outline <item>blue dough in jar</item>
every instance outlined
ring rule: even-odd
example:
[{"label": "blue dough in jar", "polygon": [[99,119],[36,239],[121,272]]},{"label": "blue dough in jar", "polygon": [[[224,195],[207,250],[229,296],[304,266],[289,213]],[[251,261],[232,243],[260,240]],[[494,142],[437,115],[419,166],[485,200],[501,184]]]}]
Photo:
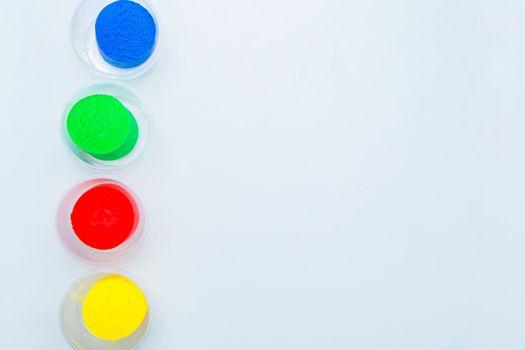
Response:
[{"label": "blue dough in jar", "polygon": [[155,21],[149,11],[139,4],[129,0],[118,0],[106,6],[99,14],[95,26],[96,39],[98,46],[100,52],[105,61],[114,66],[121,68],[131,68],[139,66],[147,60],[152,54],[156,43],[157,29]]}]

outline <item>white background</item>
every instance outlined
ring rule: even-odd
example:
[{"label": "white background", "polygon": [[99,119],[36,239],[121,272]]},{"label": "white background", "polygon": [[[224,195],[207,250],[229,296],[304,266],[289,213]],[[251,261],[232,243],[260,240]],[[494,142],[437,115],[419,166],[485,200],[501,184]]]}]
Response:
[{"label": "white background", "polygon": [[[155,128],[148,150],[135,166],[114,175],[142,193],[149,211],[149,231],[142,247],[121,266],[142,280],[154,297],[154,325],[143,349],[206,350],[486,349],[525,349],[525,84],[525,3],[521,0],[190,0],[152,0],[162,22],[164,39],[159,65],[145,77],[130,82],[152,109]],[[70,284],[91,269],[64,252],[54,228],[55,210],[63,194],[74,185],[93,176],[68,153],[60,135],[60,117],[66,102],[75,91],[98,80],[77,58],[69,42],[68,25],[76,5],[75,1],[2,0],[0,5],[1,75],[0,201],[1,229],[0,349],[68,349],[57,324],[60,301]]]}]

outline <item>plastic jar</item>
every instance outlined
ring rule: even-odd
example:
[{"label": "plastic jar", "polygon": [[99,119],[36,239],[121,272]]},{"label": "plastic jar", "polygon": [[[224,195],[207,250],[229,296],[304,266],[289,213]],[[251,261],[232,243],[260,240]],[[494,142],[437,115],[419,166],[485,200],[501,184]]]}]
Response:
[{"label": "plastic jar", "polygon": [[59,207],[57,214],[57,229],[60,240],[66,249],[74,256],[85,262],[99,265],[110,264],[122,260],[135,251],[142,241],[145,229],[145,215],[142,203],[137,194],[127,186],[113,179],[99,178],[86,181],[76,186],[66,194]]},{"label": "plastic jar", "polygon": [[[130,79],[138,77],[144,74],[152,68],[156,62],[158,57],[160,38],[159,22],[153,8],[145,0],[132,0],[143,12],[138,14],[146,18],[123,29],[118,26],[122,15],[126,16],[126,12],[122,13],[109,12],[109,16],[114,15],[115,18],[108,18],[111,25],[108,30],[116,31],[106,42],[112,43],[124,34],[125,36],[130,31],[130,39],[136,38],[138,33],[139,41],[145,34],[148,41],[146,55],[148,59],[139,59],[140,64],[133,62],[131,67],[127,67],[128,63],[119,61],[118,57],[129,57],[128,52],[124,51],[121,56],[117,56],[116,61],[111,59],[111,55],[120,50],[126,50],[127,40],[115,46],[110,53],[104,52],[104,33],[99,33],[101,15],[108,12],[107,8],[121,2],[126,2],[130,5],[131,0],[84,0],[77,8],[71,22],[70,31],[71,40],[75,51],[80,59],[95,73],[113,79]],[[137,42],[132,42],[129,49],[137,46]],[[122,23],[126,23],[126,17]],[[138,41],[139,47],[142,42]]]},{"label": "plastic jar", "polygon": [[149,331],[151,323],[151,300],[142,285],[137,282],[136,278],[130,278],[128,274],[117,269],[97,270],[84,277],[72,285],[64,297],[62,303],[59,316],[60,325],[64,336],[72,348],[76,350],[88,350],[92,349],[107,350],[130,350],[137,349],[143,342]]},{"label": "plastic jar", "polygon": [[[92,170],[104,172],[121,169],[135,162],[144,150],[150,135],[150,124],[147,109],[136,93],[124,84],[109,82],[102,82],[84,88],[74,95],[67,104],[63,114],[62,129],[63,138],[72,154],[86,166]],[[115,140],[107,140],[108,135],[104,134],[113,127],[110,123],[121,121],[123,113],[128,115],[129,123],[133,125],[135,137],[133,147],[123,154],[115,157],[106,157],[92,153],[81,141],[88,137],[98,137],[98,143],[110,142]],[[115,129],[110,137],[120,137],[123,130]],[[102,98],[108,99],[109,101],[96,101]],[[89,123],[88,128],[83,124]],[[100,118],[101,113],[105,118]],[[78,123],[70,123],[74,120]],[[95,135],[89,135],[90,131]],[[85,138],[79,140],[79,136]]]}]

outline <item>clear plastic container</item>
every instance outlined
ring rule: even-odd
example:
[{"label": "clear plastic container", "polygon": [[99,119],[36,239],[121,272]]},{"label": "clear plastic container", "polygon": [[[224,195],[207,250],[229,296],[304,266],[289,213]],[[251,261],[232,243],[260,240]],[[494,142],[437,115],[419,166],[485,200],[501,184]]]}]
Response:
[{"label": "clear plastic container", "polygon": [[[63,114],[62,129],[62,133],[65,141],[69,149],[77,159],[78,159],[86,166],[92,170],[103,172],[117,170],[121,169],[135,162],[143,152],[149,138],[151,126],[150,120],[148,117],[149,113],[147,109],[136,93],[130,88],[123,84],[111,82],[101,82],[82,89],[71,98],[67,104]],[[78,147],[72,140],[67,130],[67,120],[69,113],[75,104],[80,100],[84,98],[96,94],[110,95],[118,99],[133,115],[137,123],[139,132],[136,144],[131,152],[122,158],[114,160],[102,160],[94,157]]]},{"label": "clear plastic container", "polygon": [[[97,265],[105,265],[114,263],[125,258],[134,252],[142,242],[146,226],[145,211],[142,202],[137,194],[124,184],[112,179],[100,178],[86,181],[76,186],[66,194],[59,207],[57,214],[57,229],[60,240],[65,248],[75,257],[85,262]],[[124,242],[113,249],[105,250],[96,249],[89,246],[82,242],[74,231],[71,222],[71,214],[76,203],[83,194],[94,187],[105,184],[116,185],[128,194],[134,202],[136,206],[138,214],[138,221],[134,230]]]},{"label": "clear plastic container", "polygon": [[70,35],[74,49],[80,59],[94,72],[99,75],[113,79],[131,79],[136,78],[144,74],[152,68],[158,59],[160,38],[159,22],[154,10],[145,0],[132,0],[141,5],[149,11],[155,22],[157,30],[155,46],[151,55],[146,61],[137,67],[129,68],[120,68],[112,65],[104,60],[99,50],[96,39],[95,28],[96,19],[102,9],[117,0],[84,0],[77,8],[73,17],[70,28]]},{"label": "clear plastic container", "polygon": [[[60,325],[64,336],[71,347],[76,350],[131,350],[139,348],[144,341],[149,331],[151,324],[151,300],[146,289],[133,277],[119,269],[111,269],[94,271],[73,284],[64,297],[62,303],[59,316]],[[126,278],[132,281],[139,287],[146,298],[148,303],[148,311],[144,320],[137,330],[128,336],[122,339],[109,341],[94,336],[87,328],[82,315],[82,308],[85,297],[91,288],[100,280],[110,275],[118,275]]]}]

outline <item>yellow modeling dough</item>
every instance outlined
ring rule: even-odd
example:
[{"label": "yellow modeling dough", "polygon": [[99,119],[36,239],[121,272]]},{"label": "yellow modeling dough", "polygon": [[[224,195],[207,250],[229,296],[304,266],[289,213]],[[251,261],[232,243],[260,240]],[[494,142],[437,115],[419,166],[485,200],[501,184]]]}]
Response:
[{"label": "yellow modeling dough", "polygon": [[89,331],[96,337],[110,341],[118,340],[127,337],[136,331],[140,326],[144,320],[148,312],[148,306],[146,298],[144,294],[136,284],[127,278],[114,274],[107,276],[96,282],[86,295],[84,301],[82,308],[82,316],[85,324]]}]

